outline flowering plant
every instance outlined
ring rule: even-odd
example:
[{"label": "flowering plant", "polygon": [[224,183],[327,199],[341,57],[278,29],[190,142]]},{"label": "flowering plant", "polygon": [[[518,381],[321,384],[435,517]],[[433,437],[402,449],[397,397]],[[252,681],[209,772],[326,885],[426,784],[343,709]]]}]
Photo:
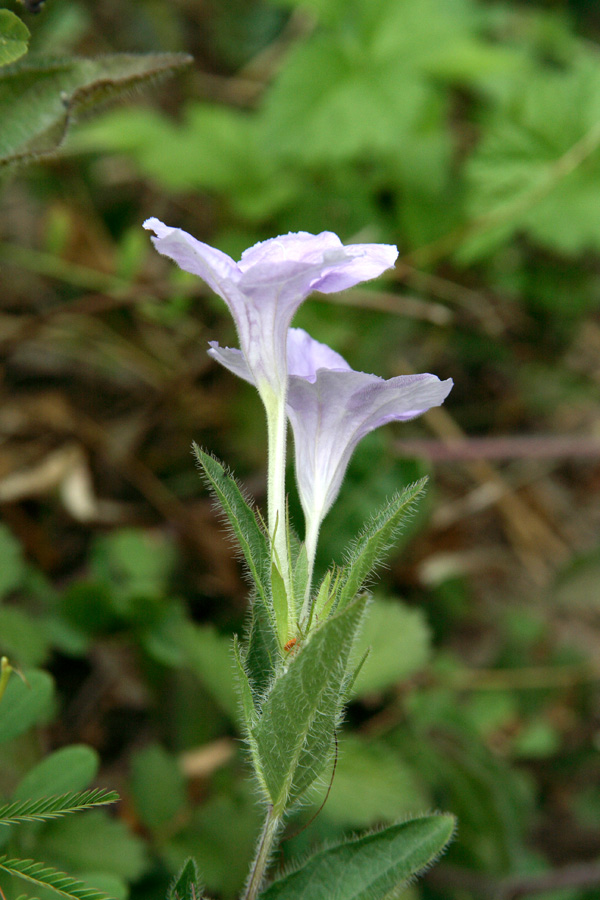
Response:
[{"label": "flowering plant", "polygon": [[[335,234],[290,234],[262,242],[243,252],[240,262],[153,217],[146,222],[157,250],[205,281],[226,302],[235,321],[240,349],[210,345],[209,354],[233,373],[255,385],[265,407],[268,437],[268,513],[266,526],[246,500],[236,481],[219,461],[195,446],[198,461],[236,536],[253,582],[250,625],[242,643],[234,640],[234,659],[243,727],[258,788],[265,807],[265,823],[245,889],[244,900],[289,900],[310,896],[310,900],[374,900],[394,895],[405,881],[429,864],[451,839],[455,820],[444,814],[422,816],[317,852],[294,871],[264,888],[265,874],[287,813],[303,801],[332,758],[342,711],[362,662],[353,650],[370,600],[364,586],[399,531],[425,483],[417,482],[392,497],[375,513],[346,552],[345,566],[331,568],[318,585],[314,584],[314,564],[320,527],[338,495],[350,457],[362,437],[385,423],[412,419],[444,401],[453,384],[428,373],[385,379],[353,370],[338,353],[291,324],[294,313],[311,291],[335,292],[376,277],[395,263],[397,248],[380,244],[343,245]],[[285,487],[286,440],[288,419],[293,433],[297,484],[305,519],[304,542],[298,539],[288,520]],[[173,896],[199,899],[198,873],[189,862],[171,891]]]}]

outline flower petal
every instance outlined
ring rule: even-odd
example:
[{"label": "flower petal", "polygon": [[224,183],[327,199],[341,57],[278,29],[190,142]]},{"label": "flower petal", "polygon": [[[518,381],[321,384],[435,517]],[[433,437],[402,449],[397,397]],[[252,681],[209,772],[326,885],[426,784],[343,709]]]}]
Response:
[{"label": "flower petal", "polygon": [[158,252],[172,259],[184,270],[200,277],[220,296],[229,304],[228,293],[241,276],[236,264],[228,255],[197,240],[183,230],[167,226],[155,217],[146,220],[143,225],[145,229],[153,231],[157,235],[151,239]]},{"label": "flower petal", "polygon": [[407,421],[442,403],[451,390],[452,380],[441,381],[432,374],[400,376],[386,381],[374,375],[347,370],[343,371],[319,368],[313,381],[296,376],[289,377],[288,412],[294,435],[297,480],[301,499],[307,520],[317,518],[321,521],[337,497],[350,458],[359,441],[367,434],[382,425],[392,421]]},{"label": "flower petal", "polygon": [[291,328],[288,332],[287,350],[288,356],[288,373],[315,382],[316,373],[319,368],[351,370],[350,366],[342,356],[328,346],[315,340],[303,329]]},{"label": "flower petal", "polygon": [[234,374],[253,385],[255,385],[255,381],[253,375],[248,366],[244,356],[239,349],[222,347],[215,341],[211,341],[208,355],[214,359]]}]

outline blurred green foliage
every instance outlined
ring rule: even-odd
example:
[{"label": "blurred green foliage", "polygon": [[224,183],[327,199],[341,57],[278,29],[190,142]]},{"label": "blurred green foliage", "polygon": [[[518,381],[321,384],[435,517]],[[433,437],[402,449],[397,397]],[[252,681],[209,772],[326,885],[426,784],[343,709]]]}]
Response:
[{"label": "blurred green foliage", "polygon": [[[210,897],[234,897],[243,882],[260,823],[240,745],[229,635],[245,621],[245,586],[209,508],[189,452],[192,439],[228,461],[261,501],[265,443],[263,417],[252,391],[209,365],[204,350],[209,338],[231,345],[236,339],[222,304],[199,283],[155,256],[140,226],[152,214],[234,255],[260,239],[291,230],[335,230],[343,239],[396,242],[402,257],[392,281],[352,293],[344,304],[317,298],[304,305],[296,321],[347,357],[354,367],[388,376],[415,369],[454,378],[456,387],[440,417],[372,436],[358,449],[336,508],[325,523],[319,563],[323,571],[384,497],[429,472],[433,483],[376,598],[363,644],[371,647],[338,742],[338,758],[328,798],[327,778],[291,825],[274,871],[304,858],[317,841],[335,842],[349,831],[441,807],[457,814],[461,827],[443,868],[403,895],[411,900],[471,900],[492,896],[499,879],[547,874],[568,863],[594,863],[600,857],[598,725],[598,466],[575,450],[565,463],[543,452],[547,435],[597,435],[600,274],[600,21],[596,3],[462,0],[224,0],[196,3],[52,0],[34,17],[15,1],[0,11],[0,63],[16,65],[30,33],[31,54],[186,53],[196,62],[167,83],[75,125],[58,158],[12,174],[3,184],[0,224],[3,365],[0,464],[0,651],[23,669],[27,683],[14,677],[0,706],[0,801],[99,785],[117,788],[123,799],[115,814],[102,811],[0,831],[1,852],[37,856],[118,898],[160,899],[190,854],[195,856]],[[474,436],[538,435],[527,452],[486,472],[462,458],[442,463],[403,457],[402,443],[430,431],[447,441],[457,427]],[[532,893],[543,900],[594,900],[600,881],[590,886]],[[41,463],[74,442],[81,452],[62,474],[51,474]],[[10,900],[22,890],[0,874],[0,886]],[[292,494],[290,515],[299,524],[299,504]],[[60,84],[52,95],[61,118]]]}]

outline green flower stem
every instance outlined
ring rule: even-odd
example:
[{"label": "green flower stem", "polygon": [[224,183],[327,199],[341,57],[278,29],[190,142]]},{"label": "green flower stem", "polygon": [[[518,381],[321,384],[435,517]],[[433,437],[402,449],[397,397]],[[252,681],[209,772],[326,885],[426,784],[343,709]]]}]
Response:
[{"label": "green flower stem", "polygon": [[267,416],[268,446],[268,528],[273,544],[275,560],[285,585],[288,608],[288,628],[293,635],[296,622],[296,613],[291,585],[291,570],[287,537],[287,528],[285,478],[287,423],[285,408],[285,396],[274,396],[266,399],[263,395]]},{"label": "green flower stem", "polygon": [[271,805],[268,810],[258,847],[257,852],[250,874],[244,895],[242,900],[255,900],[260,890],[263,881],[273,845],[281,824],[281,817],[274,814],[273,808]]}]

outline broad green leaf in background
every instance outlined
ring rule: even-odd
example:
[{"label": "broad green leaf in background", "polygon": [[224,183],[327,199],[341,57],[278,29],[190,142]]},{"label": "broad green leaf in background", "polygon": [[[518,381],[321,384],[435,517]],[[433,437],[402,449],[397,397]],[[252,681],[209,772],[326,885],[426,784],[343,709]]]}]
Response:
[{"label": "broad green leaf in background", "polygon": [[414,772],[401,757],[398,751],[379,741],[369,740],[344,733],[338,737],[338,757],[334,776],[322,814],[327,819],[338,824],[355,828],[396,821],[407,814],[414,814],[431,805]]},{"label": "broad green leaf in background", "polygon": [[295,900],[299,897],[308,897],[313,900],[381,900],[394,895],[408,879],[430,865],[446,847],[454,832],[455,820],[453,816],[445,814],[417,818],[318,852],[297,870],[275,882],[260,895],[260,900]]},{"label": "broad green leaf in background", "polygon": [[60,59],[27,58],[0,70],[0,119],[2,126],[0,133],[0,166],[31,162],[32,159],[57,152],[75,115],[100,103],[114,99],[133,89],[175,72],[190,62],[190,58],[182,54],[164,54],[140,56],[122,54],[96,58],[92,60],[68,58]]},{"label": "broad green leaf in background", "polygon": [[39,837],[36,853],[51,864],[74,872],[93,871],[112,873],[128,880],[134,880],[140,877],[147,867],[147,857],[145,844],[141,838],[131,833],[124,822],[110,817],[102,810],[94,810],[84,814],[49,823]]},{"label": "broad green leaf in background", "polygon": [[49,651],[49,636],[45,628],[45,623],[34,618],[19,608],[4,605],[0,607],[0,654],[6,655],[18,665],[27,666],[37,666],[44,663]]},{"label": "broad green leaf in background", "polygon": [[25,575],[26,568],[21,546],[8,527],[0,522],[0,599],[20,585]]},{"label": "broad green leaf in background", "polygon": [[462,263],[488,255],[522,230],[540,244],[567,254],[573,254],[600,247],[600,224],[596,215],[600,196],[600,70],[597,60],[581,56],[576,67],[566,71],[546,71],[516,85],[512,96],[495,110],[486,121],[482,139],[466,168],[469,187],[468,209],[474,219],[473,232],[463,241],[457,255]]},{"label": "broad green leaf in background", "polygon": [[287,803],[297,800],[320,774],[331,753],[333,732],[339,715],[350,653],[362,621],[366,599],[360,598],[314,631],[305,645],[292,655],[287,669],[276,680],[262,707],[261,717],[252,732],[253,744],[251,748],[261,787],[273,805],[275,816],[281,815]]},{"label": "broad green leaf in background", "polygon": [[521,64],[518,55],[483,38],[485,14],[473,0],[372,0],[368,3],[354,1],[343,4],[317,3],[321,24],[290,54],[280,75],[265,98],[265,137],[289,157],[311,163],[365,157],[374,153],[394,156],[405,141],[412,142],[424,120],[436,121],[438,130],[442,129],[446,103],[434,79],[479,86],[491,74],[518,69]]},{"label": "broad green leaf in background", "polygon": [[8,10],[4,9],[0,9],[0,67],[13,62],[17,60],[27,52],[30,35],[29,29],[15,14]]},{"label": "broad green leaf in background", "polygon": [[226,194],[230,202],[243,218],[263,218],[278,210],[297,193],[299,181],[297,173],[283,171],[272,149],[261,136],[262,122],[256,115],[229,107],[190,101],[177,122],[153,109],[138,108],[131,110],[116,109],[105,113],[94,122],[83,124],[72,137],[69,147],[71,151],[80,152],[122,153],[132,159],[140,170],[156,184],[171,192],[196,190]]},{"label": "broad green leaf in background", "polygon": [[210,625],[199,626],[188,623],[182,645],[185,653],[185,662],[191,671],[196,674],[208,692],[222,709],[235,721],[238,714],[238,704],[233,675],[231,641],[229,637],[220,634]]},{"label": "broad green leaf in background", "polygon": [[160,532],[155,533],[147,529],[122,528],[99,538],[94,542],[93,557],[93,569],[100,577],[109,581],[123,597],[121,612],[127,614],[128,601],[164,595],[175,561],[175,547],[165,534]]},{"label": "broad green leaf in background", "polygon": [[37,799],[50,794],[62,794],[75,791],[82,791],[89,786],[97,774],[99,763],[98,753],[90,747],[83,745],[71,745],[53,752],[31,769],[20,782],[13,795],[13,800]]},{"label": "broad green leaf in background", "polygon": [[[424,713],[429,721],[428,730],[398,734],[397,739],[403,753],[420,773],[422,780],[430,786],[454,812],[460,824],[456,851],[473,866],[494,871],[515,870],[523,863],[526,842],[524,832],[533,802],[527,783],[500,758],[481,743],[472,729],[464,728],[461,710],[457,705],[455,692],[444,693],[438,698],[431,695],[417,699],[412,716],[413,725]],[[456,720],[456,726],[449,726],[444,719]],[[435,728],[435,738],[428,732]]]},{"label": "broad green leaf in background", "polygon": [[132,759],[132,780],[131,785],[136,809],[142,823],[152,830],[157,830],[166,825],[183,809],[186,803],[185,779],[176,758],[158,744],[152,744],[137,752]]},{"label": "broad green leaf in background", "polygon": [[346,550],[346,561],[341,576],[338,597],[338,606],[343,609],[362,588],[366,580],[385,560],[385,554],[392,546],[406,519],[413,510],[415,502],[424,489],[426,479],[422,479],[386,501],[384,505],[374,514],[354,541]]},{"label": "broad green leaf in background", "polygon": [[260,815],[255,793],[246,781],[226,791],[216,791],[194,810],[186,829],[173,838],[163,849],[174,872],[179,870],[186,860],[193,854],[206,887],[206,894],[210,897],[217,895],[231,898],[239,895],[245,879],[255,846],[257,832],[260,827]]},{"label": "broad green leaf in background", "polygon": [[431,653],[430,631],[422,609],[411,608],[397,601],[385,600],[376,596],[369,608],[369,614],[357,642],[357,657],[366,650],[370,651],[354,685],[353,695],[360,696],[384,690],[411,676],[423,668],[429,660]]},{"label": "broad green leaf in background", "polygon": [[46,720],[51,713],[53,702],[54,685],[51,677],[45,672],[38,670],[30,670],[25,673],[26,682],[14,675],[10,680],[0,706],[0,743],[3,743],[23,733],[34,725]]}]

